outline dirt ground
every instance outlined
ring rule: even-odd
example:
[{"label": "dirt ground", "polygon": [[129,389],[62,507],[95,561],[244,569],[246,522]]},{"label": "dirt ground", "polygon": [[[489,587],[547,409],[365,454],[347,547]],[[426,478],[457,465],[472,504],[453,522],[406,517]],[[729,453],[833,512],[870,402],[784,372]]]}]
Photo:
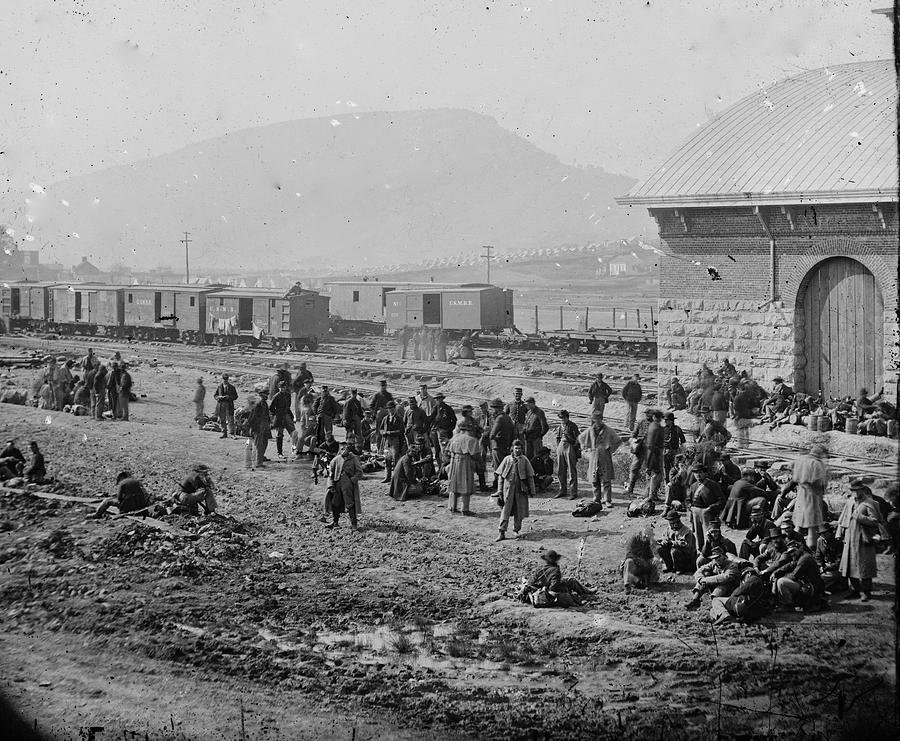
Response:
[{"label": "dirt ground", "polygon": [[[312,485],[309,462],[273,462],[257,472],[244,469],[244,442],[197,430],[189,401],[197,369],[142,364],[133,373],[140,402],[133,404],[131,423],[94,420],[0,403],[1,433],[38,441],[62,493],[85,497],[109,495],[118,470],[131,470],[159,497],[170,493],[195,460],[209,464],[220,487],[221,519],[169,516],[166,521],[193,534],[189,539],[127,519],[87,520],[87,504],[48,500],[0,489],[0,667],[4,692],[28,724],[56,738],[324,739],[695,738],[894,738],[893,558],[879,555],[875,599],[867,604],[834,598],[830,611],[816,614],[777,613],[754,625],[711,626],[706,611],[685,612],[691,579],[675,576],[646,591],[624,594],[619,573],[626,538],[641,527],[665,528],[662,519],[628,519],[619,485],[614,509],[593,521],[572,518],[570,501],[537,497],[520,539],[495,544],[497,508],[488,497],[475,497],[473,519],[452,516],[438,497],[395,503],[374,473],[362,483],[361,532],[323,530],[322,487]],[[533,610],[510,599],[520,579],[539,565],[540,552],[551,547],[562,553],[564,572],[599,588],[598,599],[582,610]],[[13,369],[5,380],[27,388],[33,371]],[[258,377],[244,376],[239,383],[242,399]]]}]

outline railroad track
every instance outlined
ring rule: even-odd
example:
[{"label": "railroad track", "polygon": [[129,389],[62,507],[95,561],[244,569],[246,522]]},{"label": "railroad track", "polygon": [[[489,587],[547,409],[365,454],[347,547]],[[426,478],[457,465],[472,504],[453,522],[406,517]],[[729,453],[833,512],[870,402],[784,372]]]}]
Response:
[{"label": "railroad track", "polygon": [[[320,369],[329,367],[340,370],[370,368],[366,361],[355,361],[350,364],[326,363],[320,354],[284,353],[272,356],[260,350],[236,351],[232,348],[214,348],[113,341],[99,343],[94,339],[66,338],[55,341],[23,336],[0,339],[0,344],[37,347],[41,352],[57,354],[61,352],[83,350],[89,345],[105,344],[113,351],[117,350],[154,359],[158,362],[171,363],[208,372],[214,364],[215,371],[244,375],[258,375],[267,379],[278,365],[286,361],[315,363],[318,380],[337,387],[353,387],[374,393],[381,385],[345,375],[325,374]],[[827,462],[832,470],[890,480],[898,478],[896,461],[870,457],[829,453]],[[771,459],[775,462],[792,462],[808,451],[803,447],[764,441],[752,441],[748,447],[729,445],[728,450],[747,460],[757,458]],[[498,376],[484,373],[457,373],[458,367],[449,372],[440,372],[433,369],[401,368],[392,367],[393,371],[401,370],[417,377],[436,377]],[[448,401],[457,405],[469,403],[476,407],[485,397],[453,391],[448,394]],[[413,395],[418,389],[418,380],[414,383],[392,382],[391,390],[397,394]],[[607,415],[606,420],[621,435],[629,435],[622,418]],[[590,414],[570,411],[571,418],[583,428],[590,424]],[[521,380],[521,375],[508,375],[512,379]],[[545,408],[545,412],[552,413],[554,408]],[[559,380],[553,377],[544,380]]]}]

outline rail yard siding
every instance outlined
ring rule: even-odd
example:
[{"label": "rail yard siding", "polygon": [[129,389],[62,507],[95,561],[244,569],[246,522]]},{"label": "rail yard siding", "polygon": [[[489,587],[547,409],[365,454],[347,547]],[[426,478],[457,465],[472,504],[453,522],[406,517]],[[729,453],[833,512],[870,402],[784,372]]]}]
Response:
[{"label": "rail yard siding", "polygon": [[[689,376],[705,361],[712,366],[727,357],[767,382],[777,375],[803,390],[805,378],[804,280],[816,265],[830,257],[848,257],[864,265],[873,274],[883,301],[883,380],[886,395],[895,400],[898,362],[897,283],[898,262],[897,249],[898,215],[896,202],[880,204],[880,214],[869,204],[794,206],[784,215],[778,206],[762,207],[762,214],[775,240],[776,301],[770,302],[770,241],[750,207],[680,209],[677,217],[672,209],[651,210],[658,221],[664,254],[660,256],[660,292],[658,321],[659,365],[662,384],[674,374]],[[706,267],[717,269],[722,280],[711,280]]]}]

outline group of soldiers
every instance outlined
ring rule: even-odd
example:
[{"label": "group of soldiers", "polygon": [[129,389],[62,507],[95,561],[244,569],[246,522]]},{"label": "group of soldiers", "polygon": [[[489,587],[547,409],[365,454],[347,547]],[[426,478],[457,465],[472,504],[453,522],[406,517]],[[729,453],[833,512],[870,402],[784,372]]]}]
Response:
[{"label": "group of soldiers", "polygon": [[129,421],[133,382],[128,366],[117,351],[112,359],[104,365],[90,347],[87,353],[79,362],[61,356],[55,359],[50,355],[44,359],[45,365],[39,379],[36,396],[38,408],[60,411],[70,411],[79,416],[89,416],[96,419],[104,419],[104,412],[109,411],[108,419]]},{"label": "group of soldiers", "polygon": [[397,332],[396,336],[400,351],[400,359],[406,359],[409,351],[409,345],[412,344],[412,359],[428,361],[433,360],[441,362],[447,361],[447,350],[449,342],[449,336],[447,332],[439,328],[425,327],[414,328],[404,327]]}]

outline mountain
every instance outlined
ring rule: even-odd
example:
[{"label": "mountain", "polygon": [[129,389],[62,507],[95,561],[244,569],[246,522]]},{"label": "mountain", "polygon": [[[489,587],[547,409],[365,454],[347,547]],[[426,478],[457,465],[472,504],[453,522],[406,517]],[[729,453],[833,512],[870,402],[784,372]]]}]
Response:
[{"label": "mountain", "polygon": [[569,166],[497,124],[492,118],[463,110],[439,110],[350,114],[329,118],[298,120],[234,132],[157,157],[72,178],[28,193],[32,246],[52,244],[54,257],[75,263],[82,255],[103,266],[121,262],[141,267],[183,263],[183,231],[191,232],[191,266],[254,268],[278,265],[284,268],[387,265],[477,250],[484,244],[494,244],[499,252],[577,243],[655,232],[644,210],[627,213],[612,198],[629,190],[635,180],[598,169]]}]

